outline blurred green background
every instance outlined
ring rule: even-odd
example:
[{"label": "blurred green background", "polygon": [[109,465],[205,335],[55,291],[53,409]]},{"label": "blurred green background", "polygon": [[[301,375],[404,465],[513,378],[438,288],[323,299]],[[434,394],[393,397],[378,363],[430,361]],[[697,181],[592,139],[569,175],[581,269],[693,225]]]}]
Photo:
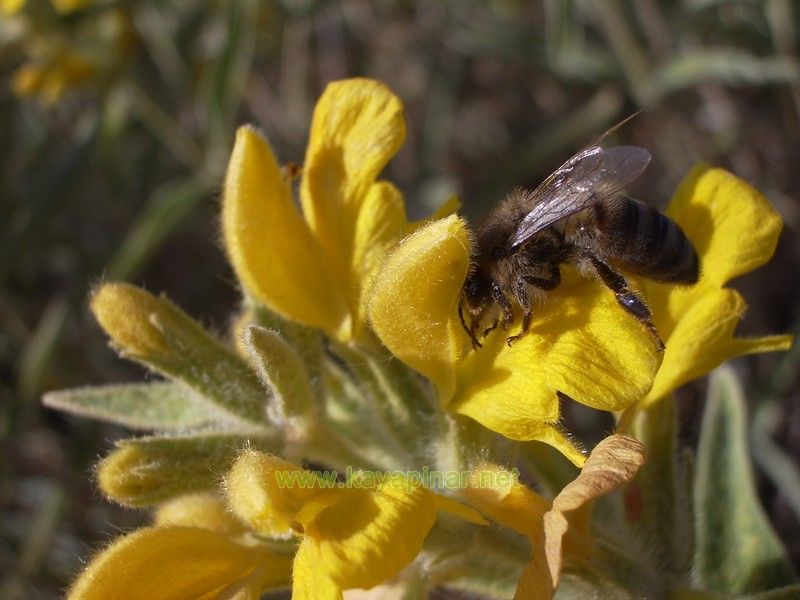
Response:
[{"label": "blurred green background", "polygon": [[[381,78],[404,100],[408,125],[408,140],[385,174],[405,192],[411,216],[423,216],[455,191],[473,217],[516,185],[535,185],[569,155],[612,124],[639,109],[645,111],[617,134],[617,139],[649,148],[655,161],[632,191],[636,196],[663,207],[690,165],[700,160],[727,167],[764,191],[787,225],[772,263],[735,283],[751,304],[740,333],[800,332],[800,61],[800,6],[791,0],[421,1],[258,2],[30,0],[15,14],[7,12],[14,2],[0,3],[0,512],[0,598],[56,598],[89,554],[116,533],[144,521],[146,515],[110,506],[91,486],[92,465],[123,431],[43,409],[39,399],[46,390],[147,377],[140,369],[116,358],[85,307],[89,291],[98,281],[124,279],[164,293],[211,328],[224,333],[238,301],[234,280],[220,247],[217,217],[220,186],[236,125],[252,121],[264,130],[282,160],[302,163],[311,112],[327,81],[352,76]],[[800,564],[800,395],[797,391],[799,350],[737,361],[751,400],[752,447],[763,503],[796,562]],[[679,398],[686,444],[694,441],[704,382],[686,388]],[[575,427],[589,437],[606,432],[609,422],[574,413]]]}]

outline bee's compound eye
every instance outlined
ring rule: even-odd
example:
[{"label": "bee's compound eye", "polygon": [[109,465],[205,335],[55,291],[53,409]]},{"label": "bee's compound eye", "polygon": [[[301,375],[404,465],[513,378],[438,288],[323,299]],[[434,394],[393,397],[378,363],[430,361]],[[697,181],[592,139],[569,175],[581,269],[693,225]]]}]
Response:
[{"label": "bee's compound eye", "polygon": [[479,273],[477,272],[470,275],[464,284],[464,293],[468,303],[474,306],[481,303],[482,298],[487,295],[487,283],[484,277]]},{"label": "bee's compound eye", "polygon": [[465,294],[468,298],[472,298],[476,297],[479,291],[479,287],[478,282],[474,279],[470,278],[465,282],[464,289]]}]

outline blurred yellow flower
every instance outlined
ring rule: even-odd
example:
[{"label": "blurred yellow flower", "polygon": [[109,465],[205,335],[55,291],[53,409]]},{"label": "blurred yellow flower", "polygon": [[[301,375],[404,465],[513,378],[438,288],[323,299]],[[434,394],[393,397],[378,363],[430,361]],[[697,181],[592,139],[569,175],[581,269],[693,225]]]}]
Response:
[{"label": "blurred yellow flower", "polygon": [[[136,37],[128,7],[110,4],[73,16],[46,15],[39,10],[23,11],[14,17],[18,33],[14,39],[15,49],[22,57],[21,64],[11,78],[10,87],[17,96],[39,100],[47,107],[61,100],[68,91],[91,86],[106,87],[119,79],[125,60],[134,48]],[[94,5],[94,0],[52,0],[57,12],[67,14]],[[8,14],[9,6],[17,13],[25,3],[11,5],[7,1],[0,9],[0,14]]]},{"label": "blurred yellow flower", "polygon": [[0,0],[0,15],[10,16],[20,11],[24,6],[27,0]]},{"label": "blurred yellow flower", "polygon": [[436,519],[437,511],[443,510],[474,523],[486,524],[478,513],[455,501],[433,493],[418,482],[399,474],[388,474],[380,479],[369,479],[367,474],[357,474],[346,483],[324,478],[279,458],[254,451],[246,451],[241,454],[224,481],[229,504],[236,515],[260,534],[275,537],[297,536],[300,541],[294,561],[292,593],[294,599],[320,600],[341,598],[343,589],[371,588],[393,577],[416,557]]},{"label": "blurred yellow flower", "polygon": [[31,62],[22,66],[14,73],[11,83],[12,91],[19,96],[32,98],[37,96],[44,104],[49,105],[58,101],[67,89],[76,87],[90,80],[95,73],[95,69],[89,60],[79,53],[71,50],[67,50],[52,56],[49,60]]},{"label": "blurred yellow flower", "polygon": [[529,538],[532,546],[531,558],[522,574],[515,596],[515,600],[549,600],[558,586],[563,565],[566,560],[578,560],[590,557],[595,546],[590,530],[590,512],[594,500],[609,493],[632,480],[645,461],[646,449],[640,442],[627,436],[612,435],[600,442],[591,453],[577,478],[570,483],[550,502],[518,481],[504,487],[486,487],[485,482],[503,480],[495,474],[503,471],[502,467],[488,463],[477,466],[473,471],[467,497],[473,506],[495,521]]},{"label": "blurred yellow flower", "polygon": [[245,290],[268,307],[286,318],[320,329],[345,343],[359,336],[365,323],[364,298],[373,274],[386,250],[409,231],[402,195],[391,183],[377,179],[379,173],[399,148],[405,136],[403,109],[400,100],[383,84],[364,78],[330,83],[315,108],[300,186],[301,215],[294,204],[291,179],[282,171],[268,143],[250,126],[239,130],[226,177],[222,218],[227,253]]},{"label": "blurred yellow flower", "polygon": [[270,589],[286,588],[290,585],[292,554],[279,554],[255,540],[251,532],[228,512],[223,501],[210,495],[180,497],[164,505],[156,515],[155,526],[145,528],[124,536],[97,555],[73,585],[68,596],[70,600],[102,600],[117,598],[149,600],[153,598],[257,598]]},{"label": "blurred yellow flower", "polygon": [[[96,3],[96,0],[52,0],[52,4],[59,13],[65,14],[86,8]],[[0,15],[12,15],[20,11],[26,4],[28,0],[0,0]]]}]

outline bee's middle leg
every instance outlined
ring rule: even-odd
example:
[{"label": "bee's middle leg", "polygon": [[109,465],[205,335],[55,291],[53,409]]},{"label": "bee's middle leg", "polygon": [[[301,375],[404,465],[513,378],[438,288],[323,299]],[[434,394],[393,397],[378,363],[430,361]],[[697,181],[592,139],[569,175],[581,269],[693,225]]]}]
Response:
[{"label": "bee's middle leg", "polygon": [[639,296],[630,289],[626,279],[598,257],[590,253],[586,253],[593,267],[605,285],[613,291],[618,302],[623,308],[643,324],[654,337],[658,343],[660,352],[666,348],[651,320],[652,314],[650,310]]}]

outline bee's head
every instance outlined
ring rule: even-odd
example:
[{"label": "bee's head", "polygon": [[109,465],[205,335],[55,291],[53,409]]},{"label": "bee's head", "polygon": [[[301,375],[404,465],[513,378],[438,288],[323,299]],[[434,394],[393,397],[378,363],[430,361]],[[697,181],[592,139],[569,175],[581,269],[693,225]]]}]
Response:
[{"label": "bee's head", "polygon": [[481,268],[474,268],[469,273],[465,281],[463,288],[463,298],[465,302],[467,310],[478,319],[491,300],[491,280]]}]

